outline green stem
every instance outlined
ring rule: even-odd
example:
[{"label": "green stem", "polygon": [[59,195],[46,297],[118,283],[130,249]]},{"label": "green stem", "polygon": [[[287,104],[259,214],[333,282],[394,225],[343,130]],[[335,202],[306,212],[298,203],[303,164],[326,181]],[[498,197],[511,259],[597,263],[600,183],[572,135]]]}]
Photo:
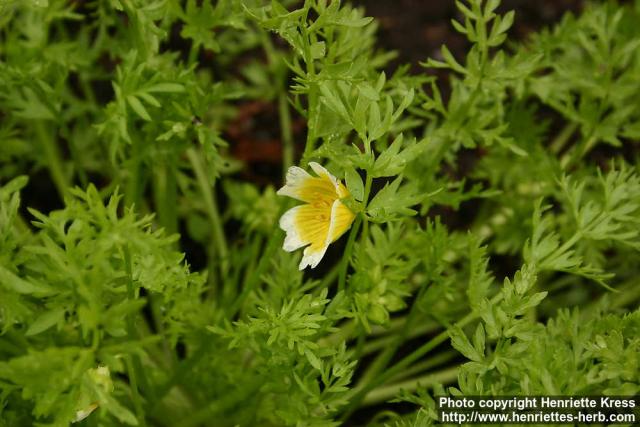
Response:
[{"label": "green stem", "polygon": [[[373,389],[385,383],[391,378],[395,376],[416,361],[449,338],[449,331],[445,330],[402,359],[392,367],[380,375],[374,378],[367,384],[353,391],[353,396],[349,398],[350,403],[345,409],[342,419],[346,420],[360,404],[360,403],[368,394]],[[461,328],[479,317],[478,312],[471,312],[455,324]],[[492,298],[491,303],[495,305],[503,296],[499,294]]]},{"label": "green stem", "polygon": [[[640,299],[640,287],[637,283],[633,283],[632,285],[625,288],[612,298],[612,307],[620,307],[629,306],[630,310],[634,307],[633,303],[637,303],[637,300]],[[637,304],[634,305],[637,307]]]},{"label": "green stem", "polygon": [[190,47],[188,59],[188,63],[190,67],[191,66],[197,61],[199,52],[200,45],[194,41],[193,41]]},{"label": "green stem", "polygon": [[456,366],[436,373],[430,374],[417,378],[379,388],[368,394],[362,402],[363,406],[373,405],[384,402],[397,396],[402,391],[412,392],[420,387],[451,382],[457,378],[459,367]]},{"label": "green stem", "polygon": [[[579,229],[572,237],[561,246],[544,259],[550,259],[554,260],[556,259],[570,249],[576,242],[582,238],[582,234]],[[542,260],[542,265],[544,265],[544,260]]]},{"label": "green stem", "polygon": [[142,400],[138,388],[136,370],[134,366],[133,360],[133,356],[127,354],[126,361],[127,369],[129,372],[129,381],[130,387],[132,391],[132,396],[133,404],[137,417],[137,419],[141,426],[146,426],[146,419],[142,403]]},{"label": "green stem", "polygon": [[52,179],[58,193],[61,199],[64,199],[67,192],[68,183],[63,171],[61,154],[60,153],[57,145],[55,139],[51,137],[51,133],[43,121],[36,120],[34,123],[34,127],[37,137],[40,142],[41,148],[46,158],[46,162]]},{"label": "green stem", "polygon": [[208,340],[203,343],[195,351],[192,356],[181,361],[174,370],[170,378],[163,384],[159,386],[157,396],[159,397],[154,401],[156,402],[152,412],[156,411],[161,407],[162,402],[172,389],[180,385],[182,380],[187,377],[191,372],[209,352],[216,343],[214,340]]},{"label": "green stem", "polygon": [[343,341],[348,342],[351,336],[356,329],[357,323],[353,320],[349,320],[344,322],[338,326],[337,331],[332,334],[325,337],[319,339],[318,344],[322,347],[332,347],[338,345]]},{"label": "green stem", "polygon": [[294,157],[294,148],[292,131],[291,126],[291,120],[289,107],[286,92],[281,91],[278,97],[278,101],[280,125],[283,144],[283,177],[286,177],[287,170],[293,165]]},{"label": "green stem", "polygon": [[[249,282],[252,275],[256,269],[259,262],[262,258],[262,252],[263,246],[266,242],[262,235],[257,233],[253,235],[249,233],[246,239],[247,242],[252,242],[246,246],[248,246],[248,250],[243,255],[241,263],[239,261],[234,264],[239,264],[234,268],[233,283],[237,284],[235,287],[238,291],[243,288],[245,284]],[[237,300],[237,291],[236,294],[231,301],[232,302]]]},{"label": "green stem", "polygon": [[339,271],[339,268],[340,264],[335,264],[331,269],[321,280],[320,284],[318,287],[319,289],[323,289],[328,287],[337,279]]},{"label": "green stem", "polygon": [[289,167],[293,165],[294,151],[292,130],[291,129],[291,119],[287,97],[286,78],[286,72],[281,72],[283,63],[282,59],[278,54],[272,43],[268,33],[259,29],[260,38],[274,76],[278,84],[278,105],[280,129],[283,146],[283,176],[286,176]]},{"label": "green stem", "polygon": [[[138,355],[133,355],[129,354],[126,358],[127,367],[129,374],[129,382],[132,393],[133,404],[137,415],[138,420],[143,427],[147,425],[141,397],[138,387],[138,373],[140,373],[142,380],[142,366]],[[128,245],[124,247],[125,269],[126,267],[127,280],[126,284],[127,288],[127,298],[131,301],[136,300],[135,286],[133,282],[132,267],[132,261]],[[128,314],[126,320],[129,338],[137,337],[135,325],[135,320],[132,314]]]},{"label": "green stem", "polygon": [[314,60],[311,51],[311,43],[305,34],[304,60],[307,67],[307,74],[306,78],[309,83],[307,122],[307,135],[303,157],[301,162],[303,167],[307,165],[309,158],[315,147],[315,120],[317,113],[316,109],[319,101],[319,89],[316,80],[316,73]]},{"label": "green stem", "polygon": [[[155,178],[153,182],[153,191],[155,207],[158,214],[158,221],[170,236],[178,231],[177,206],[177,189],[175,165],[170,155],[165,155],[159,161],[154,174]],[[148,296],[151,310],[151,316],[156,329],[163,338],[162,347],[165,359],[171,365],[177,364],[177,355],[171,348],[168,342],[165,338],[165,330],[161,308],[161,301],[153,293]]]},{"label": "green stem", "polygon": [[[363,351],[363,355],[367,355],[388,347],[396,338],[396,334],[391,334],[389,335],[380,337],[366,343]],[[409,338],[414,338],[435,331],[438,326],[435,322],[433,323],[429,323],[411,328],[406,336]],[[403,327],[394,328],[397,331],[401,331]]]},{"label": "green stem", "polygon": [[[369,196],[371,191],[372,183],[372,178],[371,174],[367,172],[365,180],[365,185],[363,199],[363,205],[366,207],[368,203]],[[361,238],[362,241],[366,241],[368,238],[369,227],[369,223],[367,215],[363,213],[363,232]]]},{"label": "green stem", "polygon": [[356,235],[358,231],[361,222],[363,214],[359,214],[356,218],[349,235],[344,254],[341,260],[338,281],[338,292],[345,290],[346,276],[354,245]]},{"label": "green stem", "polygon": [[[383,351],[378,356],[369,366],[359,381],[359,385],[363,385],[369,383],[373,378],[377,377],[382,370],[386,367],[393,357],[402,343],[406,340],[409,330],[411,330],[418,311],[418,304],[414,303],[412,306],[410,311],[400,332],[394,335],[392,344]],[[420,293],[417,298],[418,302],[420,299]]]},{"label": "green stem", "polygon": [[234,392],[226,394],[220,398],[213,401],[184,420],[180,425],[182,427],[193,427],[208,421],[210,425],[216,425],[225,424],[220,420],[214,420],[214,417],[222,414],[234,408],[235,406],[240,405],[246,400],[251,398],[256,392],[260,388],[260,384],[253,384],[248,387],[244,387],[239,389]]},{"label": "green stem", "polygon": [[570,138],[577,129],[578,128],[578,124],[574,122],[569,122],[565,126],[554,139],[549,145],[549,149],[551,153],[557,154],[561,152]]},{"label": "green stem", "polygon": [[303,168],[307,164],[311,155],[315,148],[315,133],[313,120],[315,119],[318,100],[318,88],[315,83],[311,83],[309,88],[308,99],[307,126],[307,136],[302,161]]},{"label": "green stem", "polygon": [[148,297],[151,310],[151,317],[157,331],[162,337],[162,348],[167,364],[174,365],[178,363],[177,354],[172,349],[167,339],[165,326],[163,320],[163,316],[161,306],[161,300],[162,296],[151,294]]},{"label": "green stem", "polygon": [[158,213],[158,219],[161,225],[169,235],[176,233],[178,229],[177,206],[177,187],[175,166],[172,161],[173,157],[167,154],[158,164],[155,173],[155,179],[153,184],[155,208]]},{"label": "green stem", "polygon": [[215,190],[215,184],[211,185],[205,171],[198,152],[193,148],[187,149],[187,156],[190,162],[194,172],[204,200],[205,208],[211,222],[213,230],[213,243],[220,260],[220,278],[223,283],[227,275],[228,267],[228,248],[217,205],[212,189],[212,186]]},{"label": "green stem", "polygon": [[134,206],[140,211],[139,201],[141,192],[140,189],[140,164],[138,142],[134,139],[131,146],[131,154],[127,164],[128,174],[125,189],[125,201],[127,206]]},{"label": "green stem", "polygon": [[272,259],[272,254],[278,246],[281,236],[279,229],[276,229],[271,235],[263,255],[260,259],[257,267],[244,283],[242,292],[233,304],[227,317],[228,319],[232,319],[241,308],[245,300],[260,280],[261,277]]},{"label": "green stem", "polygon": [[568,169],[589,152],[598,141],[594,136],[590,136],[581,143],[574,146],[566,153],[562,157],[560,161],[561,168],[564,170]]},{"label": "green stem", "polygon": [[[388,380],[392,383],[403,380],[403,379],[412,377],[416,374],[428,371],[430,369],[450,361],[460,354],[454,350],[446,350],[432,356],[427,360],[417,363],[406,369]],[[430,372],[429,374],[434,374],[434,372]]]},{"label": "green stem", "polygon": [[[368,237],[368,220],[365,213],[363,212],[358,214],[350,232],[346,247],[341,261],[338,284],[338,291],[341,291],[345,289],[346,277],[347,272],[350,260],[351,260],[353,248],[360,223],[363,223],[363,233],[361,238],[364,242]],[[366,206],[367,204],[372,184],[372,178],[371,174],[367,173],[365,181],[365,185],[362,205]],[[369,146],[365,142],[365,148],[369,153]]]},{"label": "green stem", "polygon": [[356,331],[357,336],[356,345],[354,356],[354,360],[360,360],[362,359],[365,342],[367,337],[366,330],[361,322],[357,322],[356,325]]}]

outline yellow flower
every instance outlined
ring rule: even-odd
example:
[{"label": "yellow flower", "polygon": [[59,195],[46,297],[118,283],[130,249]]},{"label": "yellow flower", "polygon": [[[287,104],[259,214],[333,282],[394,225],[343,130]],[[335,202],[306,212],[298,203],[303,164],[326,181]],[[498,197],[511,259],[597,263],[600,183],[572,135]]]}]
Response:
[{"label": "yellow flower", "polygon": [[287,173],[285,186],[278,190],[277,194],[291,197],[306,203],[295,207],[284,213],[280,220],[279,225],[286,233],[283,247],[285,251],[290,252],[305,246],[303,257],[299,265],[300,271],[308,266],[312,268],[316,267],[324,255],[329,244],[338,239],[352,224],[356,215],[339,200],[349,195],[347,188],[323,167],[316,162],[308,163],[318,177],[313,176],[297,166],[290,167]]}]

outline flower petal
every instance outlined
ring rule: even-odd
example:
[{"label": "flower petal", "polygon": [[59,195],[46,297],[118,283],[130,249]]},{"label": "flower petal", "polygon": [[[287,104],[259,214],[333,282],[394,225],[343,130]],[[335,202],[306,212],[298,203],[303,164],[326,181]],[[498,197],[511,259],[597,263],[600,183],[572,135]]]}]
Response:
[{"label": "flower petal", "polygon": [[340,182],[338,182],[338,185],[336,189],[338,196],[340,199],[344,198],[350,195],[350,193],[346,187]]},{"label": "flower petal", "polygon": [[295,218],[298,212],[302,206],[297,206],[285,212],[280,219],[279,224],[280,228],[286,232],[286,236],[284,241],[283,248],[286,252],[291,252],[308,244],[308,242],[303,241],[298,232],[298,229],[296,225]]},{"label": "flower petal", "polygon": [[317,177],[312,176],[302,169],[296,166],[293,166],[288,169],[287,173],[285,186],[279,189],[277,194],[287,196],[309,203],[319,200],[324,200],[330,205],[337,198],[336,187],[330,175],[324,175]]},{"label": "flower petal", "polygon": [[315,247],[312,245],[305,248],[302,259],[299,265],[299,270],[302,270],[308,266],[311,268],[315,268],[323,257],[327,249],[328,245],[324,245],[320,247]]},{"label": "flower petal", "polygon": [[339,200],[336,200],[333,204],[331,212],[331,220],[326,242],[327,245],[335,241],[350,228],[352,223],[355,218],[355,214]]},{"label": "flower petal", "polygon": [[98,403],[92,403],[87,407],[76,411],[76,416],[72,423],[75,423],[83,420],[86,418],[99,406]]},{"label": "flower petal", "polygon": [[312,178],[310,174],[303,169],[297,166],[291,166],[287,171],[285,182],[285,185],[277,191],[278,195],[288,196],[293,198],[297,198],[297,190],[302,187],[307,180]]},{"label": "flower petal", "polygon": [[336,192],[337,198],[345,198],[350,194],[346,187],[334,176],[325,168],[319,164],[315,162],[310,162],[309,165],[318,176],[330,180],[334,186]]},{"label": "flower petal", "polygon": [[300,265],[300,270],[308,266],[315,267],[323,256],[328,245],[327,241],[331,222],[331,209],[330,205],[315,203],[297,206],[289,210],[281,217],[279,225],[286,233],[283,249],[290,252],[303,246],[310,245],[305,249],[303,259]]},{"label": "flower petal", "polygon": [[316,174],[317,176],[322,178],[329,179],[336,189],[337,189],[338,185],[338,181],[335,176],[328,172],[328,170],[316,162],[309,162],[309,165]]}]

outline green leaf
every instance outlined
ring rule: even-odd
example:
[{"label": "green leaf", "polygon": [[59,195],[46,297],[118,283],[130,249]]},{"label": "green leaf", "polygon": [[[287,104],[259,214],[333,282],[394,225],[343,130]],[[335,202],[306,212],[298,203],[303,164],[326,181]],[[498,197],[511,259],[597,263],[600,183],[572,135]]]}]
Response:
[{"label": "green leaf", "polygon": [[311,350],[307,349],[306,348],[304,352],[306,357],[309,362],[314,368],[318,370],[322,370],[322,363],[321,359],[316,356]]},{"label": "green leaf", "polygon": [[484,355],[485,349],[485,332],[482,323],[479,323],[475,331],[473,345],[474,347],[480,355]]},{"label": "green leaf", "polygon": [[417,143],[413,140],[408,142],[405,149],[399,151],[404,141],[402,133],[400,134],[387,149],[384,150],[376,160],[372,172],[372,177],[383,177],[399,175],[403,172],[408,164],[420,156],[428,146],[428,141],[425,139]]},{"label": "green leaf", "polygon": [[45,295],[51,293],[53,289],[40,283],[36,283],[25,280],[19,277],[4,267],[0,265],[0,284],[7,289],[14,291],[20,294],[34,294]]},{"label": "green leaf", "polygon": [[25,334],[27,336],[33,336],[45,331],[50,328],[61,322],[64,318],[66,312],[64,308],[58,308],[46,312],[41,315],[32,322],[29,327]]},{"label": "green leaf", "polygon": [[322,99],[328,108],[343,118],[346,122],[350,123],[351,119],[350,114],[339,95],[339,90],[340,90],[338,85],[332,85],[328,82],[323,82],[320,86],[320,90],[322,94]]},{"label": "green leaf", "polygon": [[181,84],[177,83],[165,82],[164,83],[160,83],[149,86],[144,88],[145,93],[146,92],[172,93],[180,93],[185,92],[185,87]]},{"label": "green leaf", "polygon": [[449,335],[451,339],[452,346],[463,355],[468,359],[476,362],[480,362],[483,360],[483,356],[478,351],[471,343],[461,328],[457,326],[454,326],[449,329]]},{"label": "green leaf", "polygon": [[345,171],[345,179],[347,187],[349,191],[356,201],[363,201],[364,195],[364,185],[362,180],[359,174],[355,168],[347,168]]},{"label": "green leaf", "polygon": [[417,193],[413,187],[409,184],[400,187],[403,178],[400,176],[392,182],[386,184],[384,188],[379,191],[371,201],[367,207],[367,213],[374,222],[385,222],[397,219],[399,215],[406,216],[414,215],[418,212],[409,208],[417,203],[425,196]]},{"label": "green leaf", "polygon": [[132,95],[130,95],[126,98],[129,104],[136,113],[143,119],[147,121],[151,121],[151,118],[147,111],[143,105],[138,98]]},{"label": "green leaf", "polygon": [[324,42],[321,41],[319,42],[314,43],[310,46],[311,56],[314,59],[319,59],[324,57],[326,53],[326,46]]},{"label": "green leaf", "polygon": [[26,186],[29,180],[29,177],[25,175],[20,176],[16,177],[11,180],[7,183],[0,187],[0,200],[6,199],[13,193],[18,192]]}]

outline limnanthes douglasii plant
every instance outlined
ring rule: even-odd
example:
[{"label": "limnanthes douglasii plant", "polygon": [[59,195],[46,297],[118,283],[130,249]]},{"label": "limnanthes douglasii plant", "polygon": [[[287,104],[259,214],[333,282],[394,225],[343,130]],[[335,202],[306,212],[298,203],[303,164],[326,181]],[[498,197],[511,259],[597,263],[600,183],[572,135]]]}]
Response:
[{"label": "limnanthes douglasii plant", "polygon": [[[378,47],[376,22],[362,9],[340,1],[185,0],[0,0],[0,426],[336,426],[340,425],[427,426],[437,422],[435,395],[636,395],[640,393],[640,180],[637,151],[640,133],[640,2],[596,2],[521,41],[508,33],[517,17],[494,0],[459,0],[452,26],[469,43],[466,55],[456,55],[446,46],[417,70],[389,65],[394,54]],[[256,168],[254,150],[270,168]],[[255,108],[270,112],[266,121],[256,118]]]}]

